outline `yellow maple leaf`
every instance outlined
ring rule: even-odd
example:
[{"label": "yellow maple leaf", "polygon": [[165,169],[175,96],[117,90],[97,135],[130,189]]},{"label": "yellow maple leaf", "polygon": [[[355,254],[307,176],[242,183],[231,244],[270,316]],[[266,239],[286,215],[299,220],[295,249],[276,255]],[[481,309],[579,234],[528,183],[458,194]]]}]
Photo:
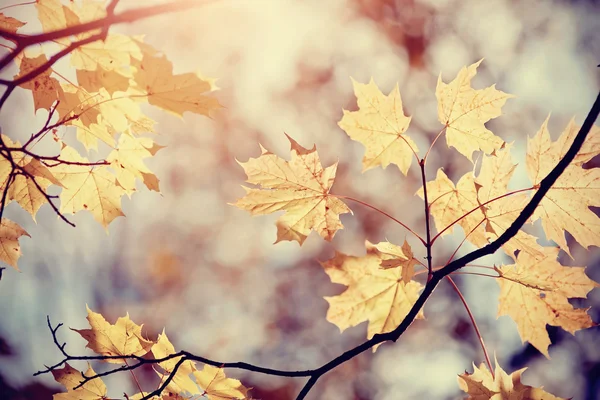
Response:
[{"label": "yellow maple leaf", "polygon": [[248,177],[247,182],[261,186],[263,189],[251,189],[244,187],[248,193],[233,205],[250,212],[254,215],[267,214],[282,210],[287,212],[277,220],[277,242],[284,240],[295,240],[302,244],[312,229],[325,239],[331,241],[336,231],[343,228],[339,218],[340,214],[352,212],[343,202],[329,193],[336,174],[337,163],[326,168],[322,167],[315,146],[309,150],[304,148],[288,136],[291,144],[291,160],[287,161],[269,152],[261,146],[262,153],[260,157],[240,163]]},{"label": "yellow maple leaf", "polygon": [[487,154],[502,146],[503,140],[495,135],[484,126],[486,122],[501,115],[501,107],[505,104],[506,100],[514,96],[495,89],[495,85],[479,90],[472,89],[470,85],[472,78],[476,75],[476,71],[482,60],[461,69],[454,80],[446,85],[439,75],[436,91],[436,96],[438,103],[438,120],[446,126],[446,138],[448,146],[454,147],[462,154],[473,161],[472,155],[474,151],[480,150]]},{"label": "yellow maple leaf", "polygon": [[125,92],[129,89],[129,79],[127,71],[119,70],[115,69],[111,70],[107,70],[99,66],[98,68],[92,71],[88,70],[78,69],[76,71],[77,81],[79,85],[85,87],[87,91],[94,92],[98,92],[102,88],[106,89],[109,95],[111,95],[118,91]]},{"label": "yellow maple leaf", "polygon": [[[438,169],[435,180],[427,182],[428,199],[430,203],[430,213],[433,217],[437,230],[440,232],[460,217],[465,215],[472,210],[478,208],[479,204],[477,200],[477,188],[475,184],[475,177],[470,172],[461,177],[456,185],[447,176],[442,169]],[[461,220],[459,224],[467,234],[481,222],[485,217],[481,210],[476,210]],[[419,197],[424,198],[423,187],[416,192]],[[444,232],[442,236],[453,232],[454,226]]]},{"label": "yellow maple leaf", "polygon": [[[0,193],[3,193],[6,189],[11,173],[16,173],[7,192],[7,200],[10,201],[14,200],[35,219],[35,216],[40,207],[48,201],[43,192],[52,184],[54,184],[62,187],[62,185],[46,167],[38,160],[31,157],[20,151],[11,151],[11,155],[13,163],[22,169],[13,171],[13,165],[6,157],[0,157]],[[19,142],[13,142],[8,136],[2,135],[2,140],[5,145],[10,148],[18,148],[21,146]]]},{"label": "yellow maple leaf", "polygon": [[[558,244],[560,248],[570,254],[564,231],[568,231],[583,247],[587,248],[591,245],[600,246],[600,219],[590,210],[589,206],[600,206],[600,168],[584,169],[582,165],[600,153],[600,143],[597,138],[600,133],[600,128],[594,126],[590,134],[590,140],[585,142],[575,159],[565,170],[548,192],[534,212],[533,220],[541,219],[543,229],[548,239],[552,240]],[[554,167],[563,156],[570,146],[578,130],[572,120],[556,142],[552,142],[547,126],[547,118],[535,136],[528,139],[527,157],[526,162],[528,175],[534,186],[538,187],[541,181]]]},{"label": "yellow maple leaf", "polygon": [[248,399],[248,393],[249,389],[243,386],[239,380],[226,377],[223,369],[208,365],[205,365],[202,370],[193,372],[193,375],[198,385],[203,389],[209,400],[243,400]]},{"label": "yellow maple leaf", "polygon": [[[20,174],[15,177],[8,194],[9,199],[17,201],[35,220],[35,216],[40,207],[48,201],[41,189],[45,192],[48,187],[52,184],[62,187],[64,186],[58,181],[46,166],[36,159],[30,159],[28,163],[23,166],[23,170],[32,177]],[[25,161],[30,157],[22,159]]]},{"label": "yellow maple leaf", "polygon": [[515,264],[501,267],[497,270],[504,278],[498,279],[500,290],[498,316],[508,315],[516,322],[522,341],[528,341],[547,357],[549,358],[548,348],[550,344],[550,339],[546,330],[547,324],[561,327],[571,333],[595,325],[587,313],[587,309],[574,309],[567,299],[572,298],[585,298],[590,290],[600,285],[588,278],[584,271],[584,267],[564,267],[557,261],[558,249],[547,246],[544,250],[544,256],[536,258],[525,252],[519,253]]},{"label": "yellow maple leaf", "polygon": [[359,110],[352,112],[344,110],[344,114],[338,124],[352,139],[364,144],[366,151],[363,160],[363,172],[380,164],[384,169],[391,163],[395,164],[406,175],[413,159],[418,151],[417,144],[405,133],[412,118],[404,115],[398,84],[387,97],[382,93],[372,79],[368,84],[362,84],[352,80]]},{"label": "yellow maple leaf", "polygon": [[[115,185],[115,176],[108,169],[107,165],[91,166],[60,164],[52,168],[55,177],[61,182],[64,187],[60,194],[61,203],[60,208],[61,212],[73,214],[84,209],[91,212],[95,219],[106,228],[114,218],[124,215],[121,209],[121,196],[126,192],[119,186]],[[89,161],[79,155],[73,148],[65,147],[61,153],[61,159],[66,161],[88,163]]]},{"label": "yellow maple leaf", "polygon": [[396,268],[400,267],[402,271],[402,278],[405,283],[409,283],[414,275],[414,266],[420,263],[414,256],[411,248],[407,241],[405,241],[402,247],[396,245],[388,242],[381,242],[376,244],[372,244],[367,241],[366,244],[367,251],[377,255],[381,260],[380,266],[384,269]]},{"label": "yellow maple leaf", "polygon": [[24,229],[14,222],[5,218],[2,218],[0,224],[0,261],[1,261],[11,266],[18,271],[17,262],[21,254],[20,246],[18,241],[21,236],[30,236]]},{"label": "yellow maple leaf", "polygon": [[[43,32],[49,32],[58,30],[79,24],[79,19],[69,6],[62,4],[60,0],[36,0],[35,5],[38,14],[38,18],[42,26]],[[69,38],[60,38],[55,41],[63,45],[67,45],[71,42]]]},{"label": "yellow maple leaf", "polygon": [[[108,399],[107,394],[107,388],[101,378],[96,378],[87,382],[79,388],[75,389],[74,388],[79,385],[83,378],[82,376],[82,372],[72,367],[67,363],[65,363],[65,367],[61,369],[55,369],[51,370],[55,380],[67,388],[67,393],[59,393],[54,395],[53,400],[103,400]],[[89,365],[85,375],[88,376],[92,376],[97,374]]]},{"label": "yellow maple leaf", "polygon": [[132,37],[120,34],[110,34],[103,40],[99,40],[76,48],[71,54],[71,64],[76,68],[82,70],[94,71],[99,68],[110,71],[116,69],[120,69],[124,66],[129,66],[133,59],[142,60],[142,53],[136,42]]},{"label": "yellow maple leaf", "polygon": [[[103,356],[130,356],[128,355],[142,356],[148,353],[155,342],[143,338],[141,331],[143,325],[138,325],[131,321],[128,314],[124,317],[119,317],[114,325],[108,323],[102,315],[94,312],[86,305],[88,314],[87,319],[90,325],[91,329],[71,329],[79,333],[88,343],[86,347]],[[125,359],[107,359],[106,362],[113,363],[124,363]]]},{"label": "yellow maple leaf", "polygon": [[148,54],[145,49],[141,63],[134,65],[136,69],[134,77],[138,89],[147,100],[149,104],[159,107],[180,117],[187,111],[208,116],[212,111],[222,107],[216,98],[206,95],[216,89],[213,80],[203,78],[199,73],[187,73],[174,75],[172,63],[164,56],[155,56]]},{"label": "yellow maple leaf", "polygon": [[[32,91],[35,113],[39,108],[49,110],[54,103],[58,100],[62,89],[59,82],[52,76],[53,70],[50,68],[32,79],[19,85],[22,88]],[[34,57],[23,56],[16,59],[19,65],[20,69],[19,73],[13,78],[17,79],[23,76],[46,63],[48,60],[45,54],[41,54]]]},{"label": "yellow maple leaf", "polygon": [[153,186],[152,173],[144,163],[144,158],[152,157],[153,153],[151,152],[155,145],[151,139],[147,138],[135,138],[125,133],[120,135],[117,147],[107,156],[106,161],[111,162],[111,167],[115,169],[116,173],[116,177],[120,186],[124,189],[127,194],[132,194],[135,190],[135,179],[138,178],[142,180],[151,191],[158,188]]},{"label": "yellow maple leaf", "polygon": [[459,388],[469,394],[468,400],[567,400],[555,396],[543,390],[543,388],[538,388],[525,385],[521,382],[521,375],[527,368],[523,368],[508,375],[496,362],[494,377],[483,363],[478,367],[473,364],[474,372],[470,374],[466,373],[459,375],[458,380]]},{"label": "yellow maple leaf", "polygon": [[[197,371],[195,364],[191,361],[184,361],[179,367],[175,375],[167,387],[168,391],[175,393],[187,392],[191,394],[198,394],[198,388],[195,382],[190,378],[190,374]],[[152,347],[151,351],[156,359],[160,359],[175,353],[174,347],[167,337],[164,331],[159,335],[157,341]],[[181,357],[177,357],[169,360],[161,362],[158,365],[166,372],[162,373],[157,371],[157,373],[161,379],[161,384],[171,374]]]},{"label": "yellow maple leaf", "polygon": [[[505,232],[521,212],[530,199],[524,194],[515,194],[505,197],[497,198],[509,193],[508,186],[516,167],[510,154],[512,144],[505,144],[490,154],[483,157],[481,169],[477,176],[470,172],[461,177],[456,185],[439,169],[435,180],[427,183],[428,195],[430,202],[430,212],[434,219],[438,231],[442,231],[456,220],[467,236],[467,240],[481,248]],[[536,257],[543,256],[536,238],[523,231],[520,231],[504,245],[503,249],[513,258],[516,250],[525,251]],[[453,231],[453,227],[444,231],[443,236]],[[416,193],[423,199],[423,188]]]},{"label": "yellow maple leaf", "polygon": [[[364,322],[368,320],[367,338],[372,338],[375,334],[390,332],[398,326],[416,301],[423,286],[414,280],[407,283],[403,280],[403,272],[401,268],[381,269],[382,260],[376,248],[367,242],[367,255],[360,257],[350,256],[337,252],[333,258],[321,263],[332,282],[349,286],[342,294],[324,298],[329,304],[327,320],[337,326],[341,331]],[[416,318],[424,318],[421,310]]]}]

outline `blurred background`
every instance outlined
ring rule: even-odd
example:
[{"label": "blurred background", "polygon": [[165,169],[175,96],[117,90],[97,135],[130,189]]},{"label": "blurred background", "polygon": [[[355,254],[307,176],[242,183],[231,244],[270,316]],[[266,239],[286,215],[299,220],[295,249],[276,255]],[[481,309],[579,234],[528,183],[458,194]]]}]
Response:
[{"label": "blurred background", "polygon": [[[42,207],[35,221],[15,203],[8,205],[5,215],[23,226],[32,237],[21,239],[20,271],[6,270],[0,284],[0,391],[2,399],[47,399],[62,388],[48,375],[35,378],[31,374],[61,359],[46,325],[46,316],[69,327],[86,328],[86,304],[112,322],[126,313],[153,339],[164,327],[175,347],[221,361],[245,361],[275,368],[313,369],[366,339],[366,323],[343,332],[325,319],[327,304],[323,297],[341,293],[345,287],[331,283],[319,264],[337,250],[352,255],[364,255],[364,240],[402,243],[407,233],[387,219],[357,204],[349,203],[355,214],[341,216],[344,227],[329,244],[313,233],[300,248],[294,241],[274,244],[276,216],[254,217],[229,205],[244,194],[241,185],[246,177],[237,162],[260,155],[259,143],[284,158],[290,154],[284,131],[306,148],[316,144],[324,166],[340,161],[333,193],[355,197],[385,210],[423,233],[422,202],[413,194],[420,188],[420,176],[414,167],[405,178],[395,166],[361,173],[362,145],[350,140],[337,125],[344,109],[357,109],[350,78],[366,83],[371,76],[386,94],[398,83],[407,115],[414,117],[408,132],[425,149],[440,128],[434,92],[439,73],[447,83],[461,67],[485,58],[473,83],[477,89],[496,83],[498,89],[517,95],[504,106],[504,115],[487,125],[506,141],[513,141],[523,162],[526,138],[534,134],[551,111],[550,130],[555,139],[573,116],[581,124],[600,88],[600,7],[597,1],[425,0],[218,0],[186,12],[165,15],[113,28],[114,32],[145,35],[145,41],[166,53],[177,73],[199,70],[206,76],[218,77],[218,99],[225,107],[211,119],[187,114],[183,120],[149,108],[149,115],[158,121],[156,142],[168,146],[147,163],[160,179],[161,194],[141,189],[122,205],[127,218],[117,218],[106,231],[86,212],[69,217],[78,226],[74,229],[58,219],[49,206]],[[484,359],[464,308],[448,284],[442,283],[425,307],[426,321],[417,321],[398,342],[361,355],[324,376],[310,394],[309,399],[462,399],[455,377]],[[573,335],[550,326],[550,361],[529,345],[522,345],[514,322],[507,317],[496,319],[498,286],[491,278],[463,275],[455,277],[476,317],[489,351],[509,373],[528,365],[523,381],[562,397],[590,400],[600,398],[600,341],[597,327]],[[4,133],[14,138],[39,130],[47,114],[40,110],[34,119],[31,92],[17,89],[0,113]],[[278,378],[228,369],[227,375],[241,379],[256,399],[294,399],[305,380]],[[440,167],[454,180],[472,168],[468,160],[439,141],[429,159],[427,175],[432,179]],[[561,252],[563,264],[588,265],[587,275],[600,282],[599,249],[586,251],[570,240],[574,261]],[[20,33],[40,32],[33,4],[6,9],[4,13],[29,23]],[[122,374],[106,380],[111,398],[137,392],[129,375]],[[459,230],[438,243],[433,257],[440,263],[451,253],[464,234]],[[79,335],[63,327],[59,334],[71,354],[90,354]],[[589,307],[593,319],[600,322],[600,289],[575,305]],[[513,183],[516,188],[527,185],[522,164]],[[155,378],[152,369],[135,371],[142,382]],[[118,11],[142,5],[136,0],[122,0]],[[509,258],[498,254],[485,262],[510,263]],[[2,78],[13,77],[17,66],[2,71]],[[415,243],[413,249],[419,257],[425,254]],[[465,244],[459,254],[472,250]]]}]

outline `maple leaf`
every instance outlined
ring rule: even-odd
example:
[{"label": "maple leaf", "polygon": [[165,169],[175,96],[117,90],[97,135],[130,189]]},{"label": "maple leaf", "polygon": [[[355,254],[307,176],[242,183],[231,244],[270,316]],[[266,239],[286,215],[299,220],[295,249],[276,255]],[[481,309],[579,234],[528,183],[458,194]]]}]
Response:
[{"label": "maple leaf", "polygon": [[[59,95],[62,90],[59,82],[52,76],[53,70],[50,68],[32,79],[19,85],[19,86],[32,92],[34,102],[35,112],[40,108],[49,110],[54,103],[59,99]],[[13,78],[18,79],[26,74],[48,62],[48,60],[45,54],[41,54],[35,57],[22,56],[16,58],[20,68],[19,73]]]},{"label": "maple leaf", "polygon": [[[86,347],[103,356],[116,356],[120,355],[127,356],[133,355],[138,356],[142,356],[148,353],[155,342],[143,338],[141,331],[143,325],[138,325],[131,321],[128,314],[124,317],[119,317],[114,325],[107,322],[101,314],[93,312],[86,304],[88,314],[87,318],[90,325],[91,329],[71,329],[79,333],[88,343]],[[105,361],[111,363],[124,363],[126,359],[106,359]]]},{"label": "maple leaf", "polygon": [[497,360],[494,377],[483,363],[478,367],[473,364],[474,371],[472,374],[466,373],[459,375],[458,382],[460,388],[469,394],[468,400],[567,400],[555,396],[543,390],[543,388],[535,388],[521,383],[521,375],[527,369],[524,368],[514,372],[509,375],[500,367]]},{"label": "maple leaf", "polygon": [[217,89],[212,80],[203,78],[199,73],[187,73],[174,75],[172,63],[164,56],[154,56],[145,51],[140,64],[133,64],[135,68],[134,79],[138,88],[149,103],[181,117],[187,111],[208,116],[212,111],[222,107],[216,98],[205,95]]},{"label": "maple leaf", "polygon": [[[88,166],[82,165],[60,164],[52,168],[54,175],[64,187],[60,194],[60,211],[64,213],[75,213],[84,209],[91,212],[95,219],[106,228],[114,218],[124,215],[121,209],[121,196],[126,192],[119,186],[115,185],[115,176],[108,169],[107,165]],[[61,153],[61,160],[74,162],[89,163],[87,159],[83,158],[73,148],[65,147]]]},{"label": "maple leaf", "polygon": [[[600,128],[594,126],[589,135],[591,140],[585,142],[572,163],[565,170],[550,189],[533,214],[533,220],[541,219],[543,229],[548,239],[554,241],[565,251],[570,254],[564,231],[568,231],[583,247],[587,248],[591,245],[600,246],[600,220],[588,207],[593,206],[600,206],[600,168],[584,169],[582,165],[600,153],[600,143],[598,139]],[[535,136],[528,139],[526,164],[528,175],[535,187],[539,187],[540,182],[554,167],[563,156],[571,144],[578,129],[572,120],[556,142],[552,142],[547,126],[547,118]]]},{"label": "maple leaf", "polygon": [[[58,30],[73,26],[79,23],[79,20],[76,14],[67,6],[62,4],[60,0],[36,0],[35,6],[38,13],[38,18],[42,26],[43,32],[49,32]],[[69,38],[60,38],[55,41],[63,45],[67,45],[71,42]]]},{"label": "maple leaf", "polygon": [[[96,378],[87,382],[79,388],[75,389],[74,388],[79,385],[83,378],[82,376],[82,372],[72,367],[67,363],[65,363],[65,367],[61,369],[52,369],[51,371],[55,380],[67,388],[67,393],[59,393],[54,395],[53,400],[103,400],[108,399],[107,394],[107,388],[103,381],[99,378]],[[85,375],[88,376],[92,376],[97,374],[89,365]]]},{"label": "maple leaf", "polygon": [[[106,159],[116,171],[116,177],[120,186],[129,194],[135,192],[135,179],[140,178],[150,190],[158,190],[158,180],[145,164],[143,160],[154,155],[162,146],[157,146],[150,138],[136,138],[126,134],[121,134],[117,147],[108,155]],[[153,181],[152,177],[156,178]]]},{"label": "maple leaf", "polygon": [[125,92],[129,89],[129,78],[126,73],[115,70],[106,70],[100,66],[93,71],[77,69],[76,72],[77,80],[78,84],[86,88],[88,91],[97,92],[102,88],[106,89],[109,95],[113,95],[116,91]]},{"label": "maple leaf", "polygon": [[574,309],[567,299],[572,298],[585,298],[590,290],[600,285],[588,278],[584,271],[584,267],[564,267],[557,261],[558,249],[547,246],[544,250],[544,257],[535,258],[526,252],[520,253],[516,259],[516,264],[504,266],[496,270],[505,279],[498,279],[500,290],[498,316],[508,315],[516,322],[519,333],[523,342],[528,341],[547,357],[549,358],[548,348],[550,344],[550,339],[546,330],[547,324],[561,327],[571,333],[595,325],[587,313],[587,309]]},{"label": "maple leaf", "polygon": [[30,236],[24,229],[14,222],[5,218],[2,218],[0,224],[0,261],[1,261],[11,266],[18,271],[17,262],[21,254],[20,246],[18,241],[21,236]]},{"label": "maple leaf", "polygon": [[337,123],[352,139],[361,143],[365,146],[366,150],[363,160],[363,172],[380,164],[384,169],[391,163],[395,164],[406,175],[413,159],[418,151],[418,147],[410,137],[405,133],[412,118],[404,115],[398,85],[385,97],[371,78],[368,84],[362,84],[352,80],[359,110],[352,112],[345,110],[342,119]]},{"label": "maple leaf", "polygon": [[[0,29],[4,30],[10,33],[16,33],[19,28],[25,25],[25,23],[16,19],[12,17],[7,16],[3,13],[0,13]],[[11,38],[6,40],[11,40],[12,42]]]},{"label": "maple leaf", "polygon": [[77,48],[71,53],[71,64],[76,68],[82,70],[94,71],[99,68],[110,71],[130,65],[133,59],[142,60],[142,53],[135,40],[131,37],[120,34],[110,34],[103,40],[95,41]]},{"label": "maple leaf", "polygon": [[[432,199],[430,203],[430,212],[434,219],[437,229],[445,235],[453,231],[454,227],[443,230],[458,220],[457,225],[461,226],[470,242],[479,247],[484,246],[504,233],[521,212],[530,199],[524,194],[514,194],[504,197],[508,192],[508,184],[517,166],[513,162],[510,153],[513,145],[504,143],[501,148],[493,151],[491,155],[484,155],[480,171],[477,176],[470,172],[462,176],[456,185],[448,178],[442,170],[438,170],[436,179],[427,183],[428,198]],[[513,258],[517,250],[525,251],[537,257],[544,256],[535,237],[519,230],[502,248]],[[424,196],[422,188],[417,193],[422,199]]]},{"label": "maple leaf", "polygon": [[248,177],[247,182],[261,186],[263,189],[251,189],[244,187],[248,193],[232,205],[250,212],[254,215],[267,214],[282,210],[287,212],[277,220],[277,242],[284,240],[295,240],[302,244],[311,230],[315,230],[323,238],[330,241],[338,230],[343,228],[338,215],[352,211],[343,202],[329,193],[336,174],[337,163],[326,168],[322,167],[315,146],[309,150],[302,147],[290,137],[286,135],[291,143],[291,160],[287,161],[269,152],[261,146],[261,156],[241,164]]},{"label": "maple leaf", "polygon": [[454,80],[447,84],[442,82],[440,73],[436,89],[436,96],[438,103],[438,120],[446,126],[446,139],[449,147],[454,147],[463,155],[473,161],[472,155],[474,151],[482,150],[485,154],[490,154],[493,150],[498,149],[502,146],[503,140],[495,135],[484,126],[486,122],[501,115],[501,109],[506,100],[514,96],[495,89],[495,85],[479,90],[471,88],[470,83],[472,78],[476,75],[476,71],[482,60],[461,69]]},{"label": "maple leaf", "polygon": [[[7,192],[7,199],[10,201],[14,200],[35,219],[35,215],[41,206],[48,201],[46,197],[42,191],[47,189],[50,184],[54,184],[58,186],[63,186],[46,167],[38,160],[31,157],[20,151],[13,151],[9,154],[12,161],[4,157],[0,157],[0,193],[4,193],[12,172],[13,179]],[[10,148],[17,148],[21,147],[20,142],[14,142],[7,136],[1,135],[3,144]],[[16,165],[13,171],[13,163]]]},{"label": "maple leaf", "polygon": [[249,389],[243,386],[239,380],[226,377],[223,369],[208,365],[205,365],[202,370],[193,372],[193,375],[198,385],[203,389],[209,400],[243,400],[247,399]]},{"label": "maple leaf", "polygon": [[[196,383],[190,378],[190,374],[197,371],[195,364],[191,361],[185,361],[178,367],[176,374],[168,385],[167,390],[176,393],[187,392],[191,394],[197,393],[198,389]],[[174,347],[169,340],[163,330],[162,334],[159,334],[157,341],[152,347],[152,353],[156,359],[160,359],[175,353]],[[161,362],[158,364],[166,373],[157,373],[161,378],[161,385],[168,376],[170,374],[171,374],[181,357],[170,359],[171,360]]]},{"label": "maple leaf", "polygon": [[48,202],[47,198],[44,194],[47,188],[52,184],[63,187],[62,183],[58,181],[46,166],[36,159],[31,159],[27,157],[21,162],[30,161],[22,167],[23,171],[29,174],[29,176],[21,174],[16,175],[13,182],[10,187],[8,195],[9,199],[17,201],[22,208],[32,215],[34,221],[37,212],[42,205]]},{"label": "maple leaf", "polygon": [[371,244],[368,240],[366,245],[367,251],[377,255],[381,260],[380,266],[384,269],[396,268],[400,267],[402,271],[402,278],[405,283],[409,283],[414,275],[414,266],[420,263],[414,256],[411,248],[407,241],[405,241],[402,247],[393,244],[388,242],[382,242],[375,244]]},{"label": "maple leaf", "polygon": [[[370,340],[375,334],[390,332],[398,326],[415,303],[423,286],[416,281],[404,282],[403,269],[399,268],[382,269],[380,266],[383,260],[379,248],[386,248],[380,243],[374,246],[367,242],[367,255],[360,257],[350,256],[337,252],[333,258],[321,263],[332,282],[349,286],[342,294],[324,298],[329,304],[327,320],[337,326],[342,332],[349,327],[357,325],[365,321],[369,321],[367,336]],[[416,318],[424,318],[421,310]]]}]

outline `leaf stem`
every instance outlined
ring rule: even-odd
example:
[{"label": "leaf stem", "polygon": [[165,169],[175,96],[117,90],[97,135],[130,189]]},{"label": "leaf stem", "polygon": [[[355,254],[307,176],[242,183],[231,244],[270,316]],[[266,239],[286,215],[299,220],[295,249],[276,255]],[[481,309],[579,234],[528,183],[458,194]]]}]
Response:
[{"label": "leaf stem", "polygon": [[479,329],[476,321],[470,309],[466,300],[458,287],[454,281],[450,276],[444,277],[449,281],[452,286],[454,290],[458,295],[465,308],[473,326],[478,338],[482,349],[484,354],[485,359],[493,378],[495,378],[494,373],[490,359],[482,336]]},{"label": "leaf stem", "polygon": [[330,195],[338,198],[356,202],[375,211],[376,211],[392,220],[406,229],[410,232],[424,244],[422,245],[427,245],[424,239],[405,224],[388,213],[368,203],[358,199],[349,196],[333,194]]},{"label": "leaf stem", "polygon": [[444,126],[436,136],[432,142],[424,157],[423,156],[423,161],[425,164],[428,157],[428,156],[434,145],[441,136],[445,131],[446,130],[446,126]]},{"label": "leaf stem", "polygon": [[427,237],[425,245],[427,252],[426,260],[427,258],[428,276],[427,281],[429,282],[432,277],[432,256],[431,252],[433,243],[431,239],[430,214],[430,209],[429,207],[426,181],[425,164],[425,157],[419,161],[421,173],[423,187],[424,199],[424,206],[426,229],[426,233]]}]

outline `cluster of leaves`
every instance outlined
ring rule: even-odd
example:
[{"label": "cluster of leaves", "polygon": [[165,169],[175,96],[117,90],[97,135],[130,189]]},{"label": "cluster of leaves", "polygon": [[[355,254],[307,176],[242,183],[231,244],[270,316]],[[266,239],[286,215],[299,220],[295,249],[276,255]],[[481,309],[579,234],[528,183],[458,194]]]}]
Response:
[{"label": "cluster of leaves", "polygon": [[[209,400],[238,400],[249,399],[248,390],[236,379],[227,378],[222,369],[209,365],[204,365],[203,369],[198,370],[195,363],[189,360],[182,360],[182,356],[174,357],[175,351],[164,330],[155,341],[144,338],[142,334],[142,325],[138,325],[131,321],[128,315],[119,318],[114,325],[107,322],[102,315],[87,308],[90,329],[73,330],[79,333],[87,342],[87,347],[100,355],[102,360],[116,364],[124,364],[122,370],[130,369],[126,361],[132,357],[140,363],[152,361],[160,368],[155,371],[160,379],[157,390],[151,393],[145,392],[139,387],[140,393],[125,396],[130,400],[146,398],[172,400],[185,399],[179,394],[183,392],[193,396],[207,396]],[[63,368],[54,367],[51,371],[56,381],[66,387],[67,393],[56,394],[54,398],[60,400],[100,400],[107,399],[107,387],[90,365],[85,373],[74,368],[65,361]]]},{"label": "cluster of leaves", "polygon": [[[520,336],[549,358],[546,324],[559,326],[571,333],[594,325],[586,310],[573,308],[568,299],[583,298],[598,284],[585,276],[584,267],[565,267],[558,262],[559,249],[570,254],[565,237],[566,230],[584,247],[600,246],[600,222],[589,206],[600,206],[600,170],[583,166],[600,152],[599,129],[592,126],[599,109],[580,131],[572,120],[556,141],[551,141],[546,120],[536,135],[528,140],[526,164],[530,185],[514,191],[508,188],[516,166],[511,155],[512,147],[484,125],[497,116],[510,96],[492,86],[476,91],[470,84],[481,61],[462,69],[449,84],[439,79],[436,91],[441,129],[424,156],[407,132],[412,118],[405,115],[398,86],[385,96],[372,80],[366,84],[353,82],[358,111],[345,111],[338,125],[353,139],[365,145],[364,170],[394,163],[405,176],[416,160],[424,186],[415,192],[424,201],[425,237],[389,215],[424,245],[417,252],[407,243],[366,243],[366,256],[339,254],[321,264],[333,282],[348,286],[341,295],[326,298],[330,306],[326,318],[342,330],[368,321],[367,341],[318,368],[304,371],[282,371],[241,363],[221,363],[175,350],[164,332],[154,341],[144,338],[139,327],[126,316],[111,325],[102,316],[87,309],[91,329],[76,330],[98,356],[70,356],[56,340],[56,328],[50,328],[64,360],[40,373],[50,372],[69,390],[57,399],[105,399],[108,393],[101,377],[151,364],[157,367],[158,389],[127,396],[131,399],[174,399],[203,396],[213,399],[246,399],[249,391],[237,380],[226,378],[221,368],[239,368],[271,375],[310,378],[298,396],[302,400],[322,375],[362,352],[399,337],[416,318],[424,318],[423,306],[441,279],[446,278],[460,294],[449,275],[478,258],[501,248],[512,261],[509,265],[481,266],[500,284],[499,315],[509,315],[516,323]],[[88,210],[105,228],[121,213],[121,197],[134,194],[138,180],[151,190],[159,191],[158,179],[143,163],[162,147],[141,134],[152,133],[154,121],[142,113],[141,104],[148,103],[180,117],[186,111],[207,115],[221,106],[209,93],[215,89],[214,82],[196,73],[173,74],[171,61],[139,37],[107,33],[112,22],[136,20],[134,13],[122,18],[113,12],[117,2],[87,1],[65,5],[58,0],[38,0],[35,6],[45,34],[28,36],[17,33],[24,23],[0,13],[0,34],[14,45],[0,62],[0,69],[15,60],[20,72],[11,81],[0,80],[7,88],[0,101],[0,108],[16,87],[31,91],[35,108],[48,111],[46,123],[23,144],[0,134],[0,167],[1,211],[13,200],[34,217],[41,206],[47,203],[66,221],[64,214]],[[277,221],[277,239],[302,243],[313,230],[329,242],[343,226],[339,215],[352,212],[344,201],[354,201],[378,209],[361,201],[331,192],[338,164],[323,168],[315,147],[306,149],[291,138],[291,157],[288,161],[261,147],[261,155],[241,164],[253,186],[234,205],[255,215],[284,211]],[[459,386],[474,399],[555,399],[549,393],[520,383],[521,370],[508,374],[497,365],[494,370],[481,340],[487,364],[459,377]],[[473,172],[466,173],[455,183],[440,169],[434,180],[427,181],[426,166],[431,147],[444,135],[449,146],[473,162]],[[28,233],[11,220],[0,220],[0,260],[16,268],[20,252],[18,239]],[[432,255],[435,242],[459,225],[466,236],[447,261],[436,264]],[[98,374],[90,367],[83,375],[67,363],[74,360],[99,360],[124,365]],[[540,219],[546,238],[555,242],[555,247],[540,245],[536,236],[519,229]],[[69,55],[76,83],[52,68],[55,62]],[[482,250],[459,259],[453,259],[466,240]],[[37,151],[42,140],[55,151],[50,156]],[[48,189],[53,185],[61,194],[50,195]],[[106,149],[106,157],[91,157]],[[198,371],[195,360],[207,364]],[[434,236],[430,221],[432,216],[437,232]],[[50,57],[46,54],[58,46],[59,50]],[[580,144],[591,129],[590,139]],[[477,162],[474,153],[483,152]],[[426,252],[424,262],[418,252]]]},{"label": "cluster of leaves", "polygon": [[[64,4],[57,0],[40,0],[34,4],[44,33],[35,41],[17,32],[25,23],[0,13],[0,28],[5,32],[3,36],[15,46],[5,58],[16,62],[20,70],[12,81],[1,81],[7,88],[1,101],[2,105],[14,88],[19,87],[31,92],[35,111],[42,110],[49,112],[46,123],[23,144],[2,133],[0,140],[0,192],[2,196],[2,209],[14,200],[34,218],[40,207],[48,202],[66,222],[64,215],[86,210],[105,228],[118,216],[122,216],[121,200],[124,195],[131,196],[136,190],[136,181],[140,181],[150,190],[159,191],[159,180],[143,162],[163,147],[150,138],[141,135],[154,132],[155,121],[142,112],[141,107],[145,102],[180,117],[187,111],[207,116],[221,105],[209,93],[216,89],[213,81],[202,77],[199,73],[174,74],[172,64],[167,57],[138,37],[107,32],[111,21],[115,19],[114,10],[103,1],[92,1]],[[0,229],[0,260],[16,268],[20,253],[18,238],[28,233],[13,221],[3,218]],[[61,57],[70,57],[72,80],[52,68]],[[82,31],[77,28],[96,21],[106,22],[103,27]],[[49,194],[50,185],[60,189],[59,196]],[[40,149],[42,140],[50,150],[50,156]],[[60,50],[51,56],[46,55],[56,47]],[[76,148],[86,151],[83,156]],[[61,206],[54,204],[57,197]]]}]

